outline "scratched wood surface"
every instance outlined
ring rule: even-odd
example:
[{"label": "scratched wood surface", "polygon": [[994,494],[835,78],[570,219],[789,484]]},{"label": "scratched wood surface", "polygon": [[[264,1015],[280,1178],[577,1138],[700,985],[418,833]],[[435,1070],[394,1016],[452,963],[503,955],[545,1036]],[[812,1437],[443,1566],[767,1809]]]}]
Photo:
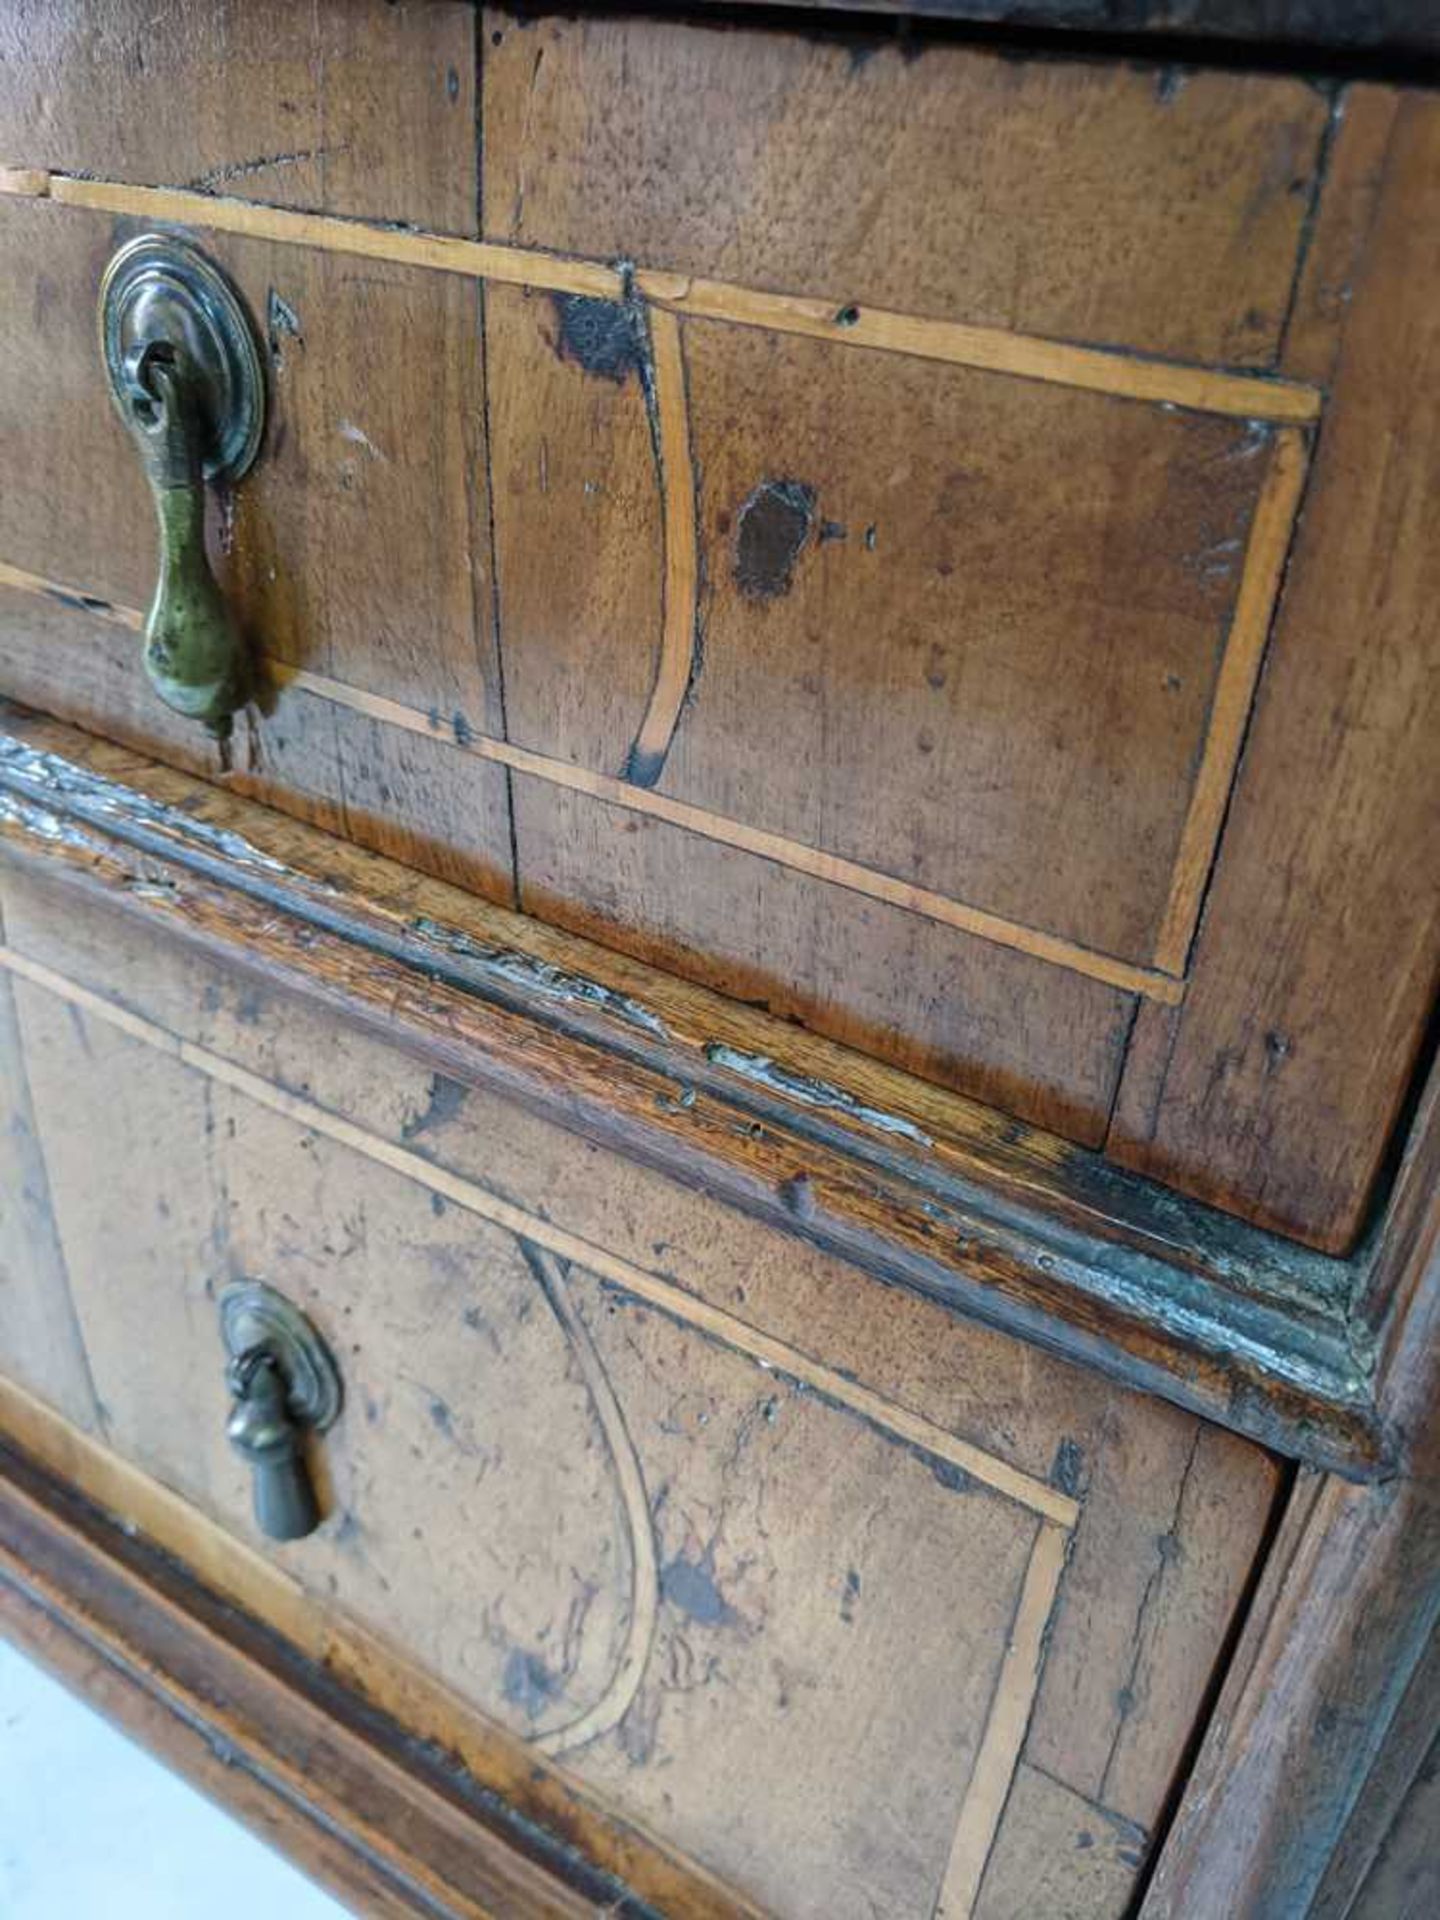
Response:
[{"label": "scratched wood surface", "polygon": [[861,48],[807,34],[622,17],[520,20],[491,8],[484,19],[485,234],[823,298],[953,317],[1225,364],[1262,367],[1274,364],[1300,231],[1315,183],[1327,105],[1316,91],[1289,77],[1176,72],[1157,66],[1014,59],[957,46]]},{"label": "scratched wood surface", "polygon": [[0,143],[4,159],[146,183],[186,184],[261,201],[469,232],[475,220],[473,145],[475,61],[472,11],[449,0],[322,0],[300,11],[283,0],[250,0],[235,9],[188,3],[161,9],[124,0],[18,0],[0,16]]},{"label": "scratched wood surface", "polygon": [[[1123,1914],[1245,1585],[1279,1476],[1257,1449],[914,1300],[873,1294],[864,1313],[841,1265],[478,1091],[467,1093],[393,1051],[102,911],[56,914],[50,889],[6,876],[10,947],[46,973],[14,984],[56,1214],[103,1414],[103,1438],[240,1539],[254,1541],[242,1471],[225,1446],[213,1289],[234,1272],[262,1274],[308,1309],[333,1342],[347,1380],[347,1411],[323,1452],[328,1521],[314,1539],[272,1552],[317,1613],[377,1633],[399,1660],[364,1670],[377,1697],[404,1702],[407,1661],[448,1689],[450,1732],[476,1711],[533,1740],[610,1802],[776,1913],[1010,1914],[1027,1851],[1061,1887],[1078,1852],[1086,1917]],[[97,1165],[91,1116],[100,1109],[115,1148]],[[119,1206],[146,1225],[114,1245]],[[592,1268],[556,1248],[592,1246]]]}]

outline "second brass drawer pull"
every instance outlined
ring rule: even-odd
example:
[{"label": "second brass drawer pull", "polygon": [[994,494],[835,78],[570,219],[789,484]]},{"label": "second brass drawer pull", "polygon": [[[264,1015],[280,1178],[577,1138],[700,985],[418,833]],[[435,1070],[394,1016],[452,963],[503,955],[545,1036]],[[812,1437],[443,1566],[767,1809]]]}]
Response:
[{"label": "second brass drawer pull", "polygon": [[254,331],[239,297],[219,269],[197,249],[167,236],[145,235],[127,244],[111,260],[102,281],[100,308],[101,345],[112,395],[150,483],[159,526],[159,574],[144,628],[144,667],[159,696],[177,712],[200,721],[222,741],[252,692],[250,661],[239,627],[210,567],[205,544],[205,482],[232,484],[244,475],[258,452],[265,418],[265,375]]},{"label": "second brass drawer pull", "polygon": [[233,1446],[251,1468],[255,1519],[261,1531],[274,1540],[296,1540],[314,1531],[322,1517],[306,1459],[307,1433],[323,1433],[339,1415],[342,1388],[332,1355],[307,1317],[283,1296],[259,1282],[232,1284],[221,1296],[221,1331],[228,1357],[227,1380],[233,1402],[226,1432]]}]

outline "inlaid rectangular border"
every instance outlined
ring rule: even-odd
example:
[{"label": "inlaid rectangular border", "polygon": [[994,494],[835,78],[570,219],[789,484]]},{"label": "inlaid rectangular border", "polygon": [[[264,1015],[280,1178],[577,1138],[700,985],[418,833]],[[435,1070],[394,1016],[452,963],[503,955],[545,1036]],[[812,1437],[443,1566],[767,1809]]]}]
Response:
[{"label": "inlaid rectangular border", "polygon": [[[643,815],[1140,997],[1174,1006],[1183,1001],[1185,970],[1276,602],[1306,473],[1309,426],[1319,420],[1324,398],[1315,386],[1258,375],[1232,374],[1012,332],[748,289],[714,281],[335,216],[301,212],[189,190],[90,179],[23,166],[0,167],[0,194],[155,220],[589,298],[640,298],[650,315],[656,408],[668,453],[662,513],[666,572],[659,672],[626,778],[602,773],[480,733],[456,740],[438,716],[279,661],[266,663],[274,681],[546,781]],[[1150,965],[1121,958],[790,838],[653,791],[688,684],[698,580],[692,489],[682,483],[691,463],[682,338],[676,316],[694,316],[1020,377],[1137,401],[1241,417],[1275,428],[1269,465],[1250,532],[1241,580]],[[141,613],[96,600],[83,583],[52,582],[0,558],[0,586],[87,602],[121,625],[140,629]]]}]

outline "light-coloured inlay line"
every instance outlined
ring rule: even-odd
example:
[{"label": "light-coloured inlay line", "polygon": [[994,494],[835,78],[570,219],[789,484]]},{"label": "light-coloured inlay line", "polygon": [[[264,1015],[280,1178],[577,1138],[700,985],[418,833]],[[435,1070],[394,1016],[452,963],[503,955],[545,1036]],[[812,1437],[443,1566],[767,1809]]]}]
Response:
[{"label": "light-coloured inlay line", "polygon": [[657,1546],[651,1508],[642,1466],[616,1393],[585,1322],[571,1298],[565,1268],[549,1250],[532,1244],[531,1263],[587,1388],[596,1417],[604,1435],[626,1519],[631,1558],[631,1606],[625,1641],[613,1675],[599,1699],[581,1714],[530,1736],[532,1744],[543,1753],[557,1755],[574,1751],[613,1730],[625,1718],[639,1690],[653,1649],[660,1602]]},{"label": "light-coloured inlay line", "polygon": [[482,279],[616,301],[624,292],[620,270],[602,263],[430,232],[370,224],[360,220],[286,209],[183,189],[160,188],[50,174],[46,197],[60,204],[112,214],[208,228],[212,231]]},{"label": "light-coloured inlay line", "polygon": [[1057,1525],[1041,1524],[1035,1540],[1007,1645],[1002,1670],[959,1820],[933,1920],[969,1920],[1010,1789],[1043,1666],[1046,1631],[1063,1571],[1068,1545],[1067,1531]]},{"label": "light-coloured inlay line", "polygon": [[[839,345],[908,355],[1125,398],[1253,419],[1303,424],[1320,418],[1320,391],[1302,383],[1176,364],[994,328],[810,298],[753,289],[641,267],[630,283],[650,304],[677,314],[823,339]],[[548,290],[618,301],[624,294],[622,273],[613,265],[504,244],[372,224],[360,220],[285,209],[188,190],[87,179],[22,166],[0,169],[0,192],[109,213],[178,224]]]},{"label": "light-coloured inlay line", "polygon": [[0,560],[0,588],[6,587],[42,598],[137,633],[143,629],[144,615],[138,610],[123,606]]},{"label": "light-coloured inlay line", "polygon": [[897,1438],[952,1465],[975,1481],[1063,1529],[1074,1528],[1080,1513],[1078,1501],[731,1314],[564,1229],[492,1194],[489,1190],[216,1053],[175,1034],[13,948],[0,945],[0,967],[122,1033],[236,1091],[301,1128],[331,1140],[572,1263],[771,1370],[793,1379]]},{"label": "light-coloured inlay line", "polygon": [[1236,605],[1213,696],[1204,752],[1178,847],[1167,905],[1156,941],[1153,959],[1162,972],[1180,974],[1185,971],[1206,885],[1213,862],[1277,600],[1308,465],[1307,437],[1294,428],[1279,430],[1254,515]]},{"label": "light-coloured inlay line", "polygon": [[[478,732],[459,739],[437,716],[271,657],[264,664],[273,682],[506,767],[515,772],[660,821],[1051,964],[1170,1006],[1184,1000],[1185,980],[1097,952],[840,857],[639,786],[631,781],[586,769]],[[129,630],[140,631],[142,614],[0,562],[0,588],[8,587],[91,612]]]},{"label": "light-coloured inlay line", "polygon": [[[647,816],[786,867],[1107,984],[1170,1004],[1179,1004],[1185,995],[1183,980],[1100,953],[849,860],[654,791],[478,733],[459,744],[461,749],[506,765],[514,771]],[[452,740],[443,724],[438,730],[428,713],[281,663],[273,663],[276,677],[326,700],[434,739]]]},{"label": "light-coloured inlay line", "polygon": [[725,322],[969,367],[1128,399],[1250,419],[1305,425],[1319,418],[1323,399],[1316,389],[1300,384],[1152,360],[1131,353],[1093,348],[995,328],[814,299],[749,289],[711,280],[642,269],[635,274],[635,288],[658,308],[695,318]]},{"label": "light-coloured inlay line", "polygon": [[662,640],[657,670],[647,709],[630,752],[627,771],[631,783],[650,788],[661,774],[688,688],[695,661],[699,573],[696,490],[683,350],[679,325],[672,314],[657,309],[649,316],[658,460],[661,480],[664,535],[664,578]]}]

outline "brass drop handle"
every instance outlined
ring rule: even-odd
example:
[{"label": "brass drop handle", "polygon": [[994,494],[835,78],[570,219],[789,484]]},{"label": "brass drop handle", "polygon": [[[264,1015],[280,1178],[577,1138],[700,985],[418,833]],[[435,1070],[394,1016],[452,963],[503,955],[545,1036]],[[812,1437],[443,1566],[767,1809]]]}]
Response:
[{"label": "brass drop handle", "polygon": [[325,1432],[338,1415],[342,1399],[339,1375],[329,1350],[307,1317],[283,1296],[261,1283],[246,1281],[227,1288],[221,1297],[221,1329],[228,1357],[226,1372],[232,1403],[226,1431],[231,1444],[251,1468],[254,1517],[262,1534],[286,1542],[314,1532],[322,1516],[307,1461],[308,1434]]},{"label": "brass drop handle", "polygon": [[234,1402],[227,1426],[229,1441],[252,1468],[255,1519],[262,1533],[277,1540],[294,1540],[310,1534],[320,1522],[319,1506],[304,1457],[304,1430],[289,1411],[286,1384],[274,1354],[257,1348],[231,1364],[230,1379]]},{"label": "brass drop handle", "polygon": [[166,236],[146,235],[122,248],[106,268],[100,300],[101,345],[114,402],[139,455],[153,498],[160,535],[156,585],[144,627],[142,661],[159,698],[224,740],[252,691],[251,661],[237,622],[211,568],[205,541],[206,483],[234,484],[253,462],[263,433],[265,402],[263,367],[255,334],[238,295],[216,265],[195,248]]}]

